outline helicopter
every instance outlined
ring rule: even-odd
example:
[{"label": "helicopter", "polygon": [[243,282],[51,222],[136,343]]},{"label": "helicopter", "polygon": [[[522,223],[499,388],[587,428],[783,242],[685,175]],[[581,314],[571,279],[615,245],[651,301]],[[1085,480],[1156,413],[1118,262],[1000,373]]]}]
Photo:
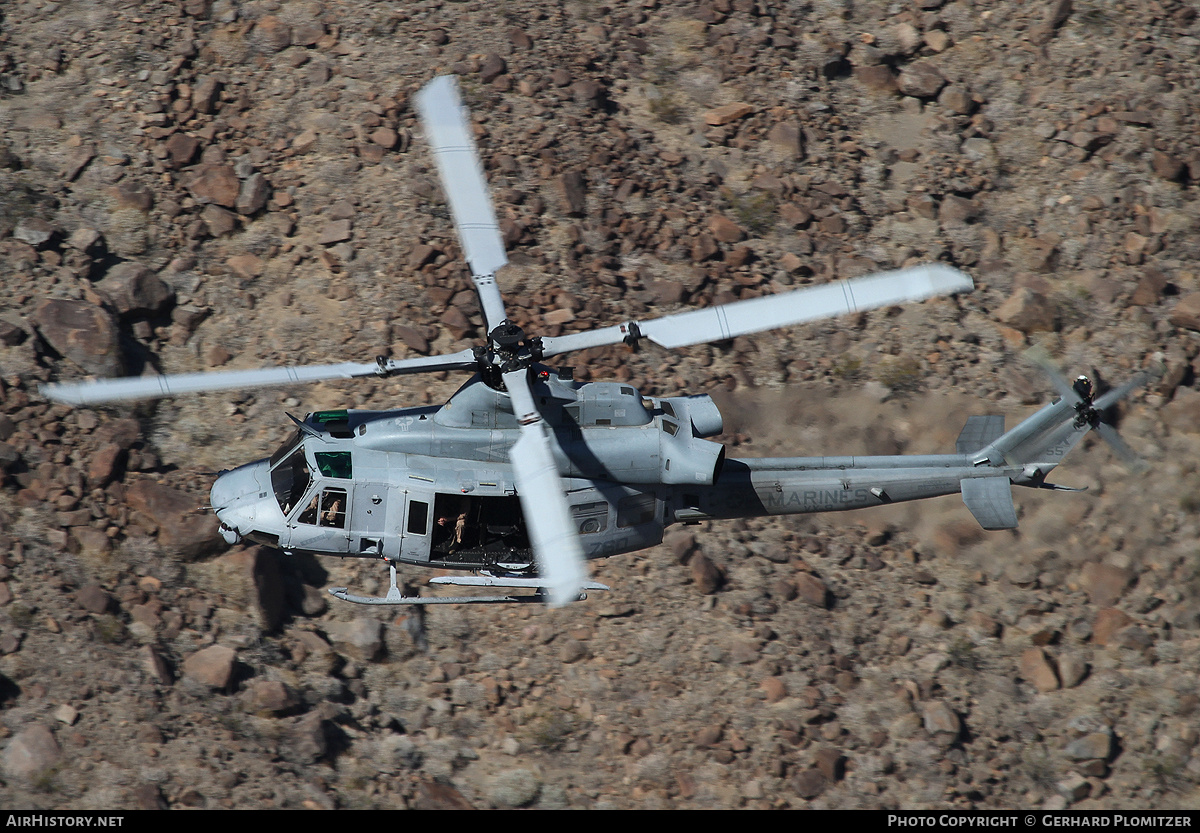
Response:
[{"label": "helicopter", "polygon": [[[464,371],[472,375],[443,405],[381,410],[326,410],[295,418],[293,434],[269,457],[218,473],[209,496],[226,543],[255,542],[284,552],[382,559],[391,573],[386,596],[360,596],[338,586],[328,591],[343,601],[374,605],[528,602],[562,606],[609,587],[589,579],[587,561],[655,546],[673,523],[856,509],[958,493],[984,530],[1015,528],[1012,485],[1078,491],[1046,482],[1046,477],[1091,429],[1127,452],[1102,414],[1137,385],[1141,377],[1096,398],[1086,379],[1071,384],[1051,370],[1060,397],[1006,432],[1003,416],[969,416],[952,454],[734,459],[712,438],[723,431],[722,415],[710,395],[647,397],[625,382],[577,382],[570,369],[544,362],[574,351],[647,341],[667,349],[717,341],[841,315],[973,290],[971,277],[945,264],[926,264],[660,317],[556,336],[530,336],[509,318],[495,277],[508,258],[456,78],[444,75],[429,82],[414,98],[482,309],[487,342],[453,354],[371,361],[46,384],[41,392],[54,401],[78,405],[252,387],[445,371]],[[403,595],[397,583],[398,564],[463,573],[434,577],[429,583],[504,590],[500,595],[444,596]]]}]

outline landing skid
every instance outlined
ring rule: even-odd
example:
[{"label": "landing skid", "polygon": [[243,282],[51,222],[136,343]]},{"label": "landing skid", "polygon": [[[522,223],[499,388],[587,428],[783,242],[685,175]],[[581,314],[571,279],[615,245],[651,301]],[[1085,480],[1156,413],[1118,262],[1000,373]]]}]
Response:
[{"label": "landing skid", "polygon": [[[387,596],[383,597],[360,596],[349,593],[346,587],[331,587],[328,592],[336,598],[352,603],[368,605],[416,605],[461,604],[547,603],[549,597],[539,579],[485,574],[474,576],[447,576],[430,579],[430,584],[476,587],[497,587],[526,588],[535,590],[534,594],[524,595],[474,596],[460,597],[427,597],[403,595],[398,586],[395,566],[389,563],[391,583]],[[584,590],[609,590],[606,585],[589,581],[584,584]],[[581,592],[575,600],[580,601],[587,599],[587,593]]]},{"label": "landing skid", "polygon": [[[347,588],[329,588],[330,593],[341,600],[358,604],[371,605],[408,605],[467,604],[534,603],[545,604],[549,597],[542,593],[520,596],[437,597],[403,596],[371,597],[348,594]],[[586,599],[586,594],[580,594],[578,600]]]},{"label": "landing skid", "polygon": [[[504,587],[541,589],[543,585],[540,578],[526,578],[483,573],[472,576],[445,576],[432,578],[428,583],[437,585]],[[598,582],[588,581],[581,586],[585,590],[610,590],[608,586]]]}]

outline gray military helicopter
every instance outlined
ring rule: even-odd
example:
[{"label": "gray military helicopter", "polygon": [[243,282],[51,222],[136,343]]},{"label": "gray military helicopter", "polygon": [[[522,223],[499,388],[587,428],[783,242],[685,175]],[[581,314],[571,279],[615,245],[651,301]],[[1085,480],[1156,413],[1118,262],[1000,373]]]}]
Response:
[{"label": "gray military helicopter", "polygon": [[[541,362],[573,351],[648,340],[666,349],[698,344],[973,289],[971,278],[945,265],[929,264],[658,318],[554,337],[531,337],[507,317],[494,274],[508,262],[467,116],[452,75],[431,81],[415,98],[487,323],[487,343],[454,354],[407,359],[48,384],[41,389],[52,400],[78,405],[219,390],[455,370],[474,374],[444,405],[383,411],[339,410],[310,413],[272,456],[218,474],[210,495],[223,537],[230,545],[244,539],[293,553],[380,558],[390,566],[391,585],[386,597],[361,597],[340,586],[329,591],[347,602],[393,605],[543,601],[557,607],[608,587],[589,580],[585,561],[654,546],[672,523],[861,508],[958,493],[985,530],[1017,527],[1011,485],[1057,489],[1044,478],[1092,427],[1119,443],[1100,416],[1140,380],[1093,399],[1090,383],[1071,385],[1052,375],[1062,397],[1005,433],[1003,416],[970,417],[952,455],[728,459],[723,446],[708,439],[722,432],[722,416],[710,396],[644,397],[630,384],[574,381],[570,372]],[[430,583],[532,590],[533,594],[459,597],[404,596],[396,583],[398,563],[471,573],[434,578]]]}]

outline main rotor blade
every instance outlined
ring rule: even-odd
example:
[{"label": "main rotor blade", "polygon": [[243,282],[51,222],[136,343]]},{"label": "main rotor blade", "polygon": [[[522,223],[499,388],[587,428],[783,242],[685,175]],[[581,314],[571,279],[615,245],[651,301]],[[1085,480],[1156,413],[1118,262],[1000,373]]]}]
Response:
[{"label": "main rotor blade", "polygon": [[416,96],[416,105],[437,164],[443,188],[456,224],[457,232],[479,296],[488,333],[507,318],[502,299],[494,279],[495,272],[507,263],[506,253],[470,125],[468,112],[461,102],[457,81],[454,76],[440,76],[425,86]]},{"label": "main rotor blade", "polygon": [[552,356],[570,351],[614,344],[643,337],[667,349],[730,339],[739,336],[824,319],[855,312],[971,290],[974,285],[970,277],[951,267],[939,264],[927,264],[733,303],[676,314],[644,322],[632,322],[580,333],[542,339],[542,356]]},{"label": "main rotor blade", "polygon": [[571,519],[568,503],[553,455],[550,432],[537,410],[529,384],[526,369],[504,373],[503,377],[521,428],[521,435],[510,451],[516,485],[537,561],[539,573],[549,593],[551,606],[562,606],[578,598],[587,577],[582,547]]},{"label": "main rotor blade", "polygon": [[397,375],[446,370],[469,370],[478,366],[473,351],[465,350],[454,354],[370,363],[347,363],[164,375],[47,384],[40,387],[43,396],[58,402],[73,405],[89,405],[116,401],[146,399],[222,390],[310,383],[334,379]]}]

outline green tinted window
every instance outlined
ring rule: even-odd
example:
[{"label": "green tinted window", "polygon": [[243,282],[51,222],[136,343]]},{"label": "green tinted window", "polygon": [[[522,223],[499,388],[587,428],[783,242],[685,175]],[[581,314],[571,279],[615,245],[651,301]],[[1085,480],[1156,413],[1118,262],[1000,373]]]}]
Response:
[{"label": "green tinted window", "polygon": [[318,469],[323,476],[344,479],[352,479],[352,473],[351,452],[318,452],[314,454]]},{"label": "green tinted window", "polygon": [[344,422],[348,421],[348,411],[344,409],[340,410],[320,411],[313,414],[312,417],[317,423],[324,424],[332,422]]}]

